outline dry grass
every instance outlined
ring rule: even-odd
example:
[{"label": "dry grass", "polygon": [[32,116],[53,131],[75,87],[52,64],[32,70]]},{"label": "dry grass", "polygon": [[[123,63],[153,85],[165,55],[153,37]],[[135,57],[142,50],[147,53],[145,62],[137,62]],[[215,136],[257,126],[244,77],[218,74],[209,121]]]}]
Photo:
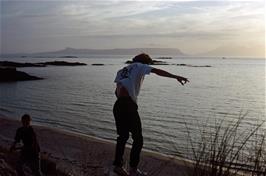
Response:
[{"label": "dry grass", "polygon": [[245,126],[245,129],[242,128],[243,121],[247,114],[240,114],[236,121],[229,123],[225,123],[223,120],[215,123],[214,127],[210,127],[206,124],[199,130],[200,132],[197,139],[191,134],[188,126],[186,124],[188,138],[193,155],[193,166],[194,172],[189,175],[198,176],[226,176],[241,175],[262,176],[266,175],[266,136],[263,126],[266,122],[262,122],[256,125]]}]

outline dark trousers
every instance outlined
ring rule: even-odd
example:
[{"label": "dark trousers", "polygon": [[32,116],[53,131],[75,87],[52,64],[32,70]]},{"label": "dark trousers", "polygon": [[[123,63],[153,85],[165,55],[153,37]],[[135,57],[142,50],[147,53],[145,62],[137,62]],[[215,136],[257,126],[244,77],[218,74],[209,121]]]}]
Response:
[{"label": "dark trousers", "polygon": [[126,143],[129,137],[129,131],[132,135],[133,142],[130,156],[130,163],[129,163],[131,167],[137,167],[138,164],[140,159],[140,155],[143,144],[143,140],[141,123],[140,118],[138,112],[138,107],[136,103],[129,97],[121,97],[123,98],[118,98],[114,105],[113,112],[115,118],[117,133],[118,134],[116,148],[115,159],[113,165],[121,167],[123,164],[123,156],[125,148]]},{"label": "dark trousers", "polygon": [[39,156],[33,156],[29,155],[29,156],[22,154],[21,155],[18,161],[17,160],[16,169],[18,176],[25,176],[25,174],[23,170],[23,166],[26,165],[30,168],[34,176],[40,176],[42,175],[40,169],[40,161]]}]

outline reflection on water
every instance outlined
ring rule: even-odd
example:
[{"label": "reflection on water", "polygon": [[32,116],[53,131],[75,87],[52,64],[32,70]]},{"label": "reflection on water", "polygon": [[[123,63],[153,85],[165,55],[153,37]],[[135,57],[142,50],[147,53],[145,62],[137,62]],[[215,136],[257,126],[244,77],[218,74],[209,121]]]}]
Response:
[{"label": "reflection on water", "polygon": [[[142,119],[143,133],[145,140],[145,148],[172,154],[177,151],[182,153],[186,152],[187,143],[186,134],[187,133],[185,124],[191,127],[191,133],[197,135],[197,128],[207,122],[211,126],[215,121],[224,119],[227,121],[236,120],[241,112],[248,113],[243,123],[243,128],[248,125],[256,124],[265,119],[265,64],[264,60],[248,59],[197,59],[189,58],[181,59],[175,58],[166,62],[176,64],[209,65],[213,67],[189,67],[172,65],[154,66],[189,78],[190,82],[182,87],[177,81],[152,75],[146,77],[139,98],[139,111]],[[44,77],[44,80],[36,81],[29,81],[13,83],[0,83],[0,113],[10,116],[18,117],[25,113],[30,113],[39,124],[55,127],[108,139],[113,140],[116,138],[115,126],[112,111],[112,107],[115,100],[114,90],[115,86],[113,82],[116,72],[120,68],[124,66],[124,62],[128,58],[91,58],[67,59],[87,63],[87,66],[71,67],[58,67],[52,66],[41,68],[22,68],[20,69],[33,75]],[[91,66],[95,63],[101,63],[105,66]],[[55,60],[53,57],[45,60]],[[38,58],[31,58],[35,62]]]}]

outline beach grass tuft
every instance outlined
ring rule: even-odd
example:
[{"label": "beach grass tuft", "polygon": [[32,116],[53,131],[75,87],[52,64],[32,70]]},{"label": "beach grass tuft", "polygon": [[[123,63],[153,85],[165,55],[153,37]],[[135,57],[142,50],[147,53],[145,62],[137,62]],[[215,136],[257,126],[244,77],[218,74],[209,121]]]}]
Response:
[{"label": "beach grass tuft", "polygon": [[247,125],[243,129],[244,120],[248,113],[242,114],[241,112],[239,116],[235,121],[227,122],[223,120],[216,120],[213,126],[207,123],[200,127],[199,132],[196,136],[191,133],[187,124],[186,123],[187,135],[192,155],[193,165],[193,172],[187,175],[200,176],[231,176],[235,175],[264,176],[266,175],[266,134],[264,126],[265,121]]}]

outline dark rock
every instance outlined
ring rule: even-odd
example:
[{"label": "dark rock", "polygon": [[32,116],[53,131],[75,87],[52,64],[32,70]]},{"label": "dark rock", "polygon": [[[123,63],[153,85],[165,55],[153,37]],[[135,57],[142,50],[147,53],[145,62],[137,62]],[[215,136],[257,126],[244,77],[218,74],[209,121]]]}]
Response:
[{"label": "dark rock", "polygon": [[79,58],[76,56],[59,56],[61,57],[57,57],[60,58]]},{"label": "dark rock", "polygon": [[212,67],[209,65],[198,65],[184,64],[172,64],[174,65],[181,66],[194,67]]},{"label": "dark rock", "polygon": [[156,59],[172,59],[172,57],[159,57]]},{"label": "dark rock", "polygon": [[[170,65],[164,61],[155,60],[151,60],[154,61],[149,65]],[[133,63],[133,61],[129,60],[124,63],[129,64]]]},{"label": "dark rock", "polygon": [[9,67],[44,67],[46,66],[41,63],[20,63],[16,62],[4,61],[0,61],[0,66]]},{"label": "dark rock", "polygon": [[17,71],[16,68],[8,67],[0,67],[0,82],[5,82],[18,81],[35,80],[39,80],[44,78],[35,77],[37,76],[32,76],[26,73],[21,71]]},{"label": "dark rock", "polygon": [[22,63],[16,62],[4,61],[0,61],[0,66],[9,67],[44,67],[48,65],[61,66],[77,66],[86,65],[88,64],[78,62],[74,62],[58,61],[45,62],[35,63]]},{"label": "dark rock", "polygon": [[165,62],[166,61],[153,60],[155,59],[151,60],[154,62],[150,65],[170,65]]},{"label": "dark rock", "polygon": [[73,62],[59,61],[50,61],[52,62],[48,62],[38,63],[41,64],[47,65],[62,66],[79,66],[86,65],[88,64],[77,62]]},{"label": "dark rock", "polygon": [[93,66],[103,66],[105,64],[99,64],[95,63],[97,64],[90,64]]}]

